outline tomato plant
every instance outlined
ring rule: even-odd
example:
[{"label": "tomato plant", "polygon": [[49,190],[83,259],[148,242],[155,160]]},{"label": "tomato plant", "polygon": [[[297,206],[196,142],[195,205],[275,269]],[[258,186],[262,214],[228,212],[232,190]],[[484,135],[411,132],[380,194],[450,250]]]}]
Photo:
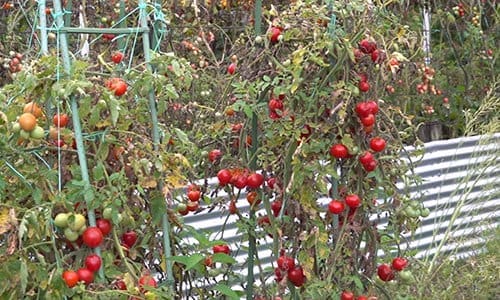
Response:
[{"label": "tomato plant", "polygon": [[[81,264],[86,247],[101,247],[105,277],[77,291],[99,297],[115,286],[131,297],[155,296],[180,298],[187,284],[194,296],[240,298],[247,289],[257,298],[289,297],[292,292],[308,299],[326,299],[343,291],[376,292],[386,288],[372,279],[412,281],[411,273],[400,262],[379,268],[378,249],[391,256],[405,231],[413,231],[429,210],[407,200],[395,184],[406,177],[410,167],[398,155],[404,144],[411,144],[419,137],[413,132],[418,123],[438,120],[450,128],[450,137],[464,131],[463,112],[479,107],[479,97],[495,88],[494,65],[496,55],[492,22],[482,22],[466,5],[449,11],[448,4],[434,4],[432,66],[423,64],[425,57],[420,45],[421,15],[417,3],[397,2],[382,6],[356,1],[335,1],[334,7],[319,6],[310,1],[271,1],[264,6],[260,24],[251,1],[183,1],[146,8],[157,18],[149,36],[160,39],[168,31],[168,40],[155,41],[147,63],[132,34],[96,34],[86,60],[79,60],[86,48],[70,46],[71,70],[63,73],[64,60],[58,56],[60,43],[55,34],[49,34],[49,54],[38,57],[26,50],[26,41],[40,41],[43,35],[31,26],[34,6],[9,5],[0,15],[0,59],[3,66],[0,78],[0,217],[1,277],[12,278],[11,286],[0,290],[0,295],[19,299],[36,293],[41,298],[75,297],[76,282],[92,283],[97,261]],[[87,20],[92,28],[115,26],[122,19],[114,1],[98,4],[87,3],[97,17]],[[221,228],[211,232],[189,226],[182,216],[221,215]],[[133,3],[125,3],[127,24],[135,26],[142,8],[136,9]],[[254,252],[263,244],[271,254],[270,267],[264,269]],[[172,257],[165,257],[165,218],[169,223]],[[242,270],[251,265],[262,272],[254,283]],[[493,21],[488,3],[478,3],[481,18]],[[243,239],[232,239],[226,229],[233,220]],[[373,217],[388,216],[389,225],[374,224]],[[60,274],[64,267],[63,279],[47,281],[47,274]],[[171,21],[176,27],[154,31]],[[81,124],[73,123],[63,111],[80,120]],[[215,267],[203,264],[209,254]],[[159,114],[153,119],[151,102]],[[89,169],[88,176],[83,173],[84,160]],[[247,250],[248,256],[230,257]],[[185,189],[193,181],[198,187]],[[52,8],[49,23],[56,16]],[[275,275],[276,282],[265,281]],[[262,32],[255,34],[257,24]]]}]

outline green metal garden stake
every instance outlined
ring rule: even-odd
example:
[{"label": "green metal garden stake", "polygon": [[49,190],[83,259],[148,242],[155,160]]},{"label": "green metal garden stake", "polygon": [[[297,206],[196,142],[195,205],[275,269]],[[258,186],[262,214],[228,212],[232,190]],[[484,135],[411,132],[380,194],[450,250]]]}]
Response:
[{"label": "green metal garden stake", "polygon": [[[167,282],[170,286],[174,284],[172,261],[168,260],[171,256],[170,233],[171,228],[167,212],[162,217],[163,245],[164,243],[164,258],[166,261]],[[160,137],[159,132],[157,111],[155,98],[153,89],[149,93],[149,103],[152,125],[152,130],[153,146],[155,151],[159,151]],[[145,30],[143,34],[143,45],[145,61],[148,69],[151,71],[152,69],[149,63],[151,59],[150,54],[151,49],[148,31]],[[139,0],[140,16],[140,27],[147,28],[147,13],[145,9],[146,4],[143,0]],[[159,181],[158,188],[161,192],[163,188],[163,183]]]},{"label": "green metal garden stake", "polygon": [[47,55],[48,53],[48,46],[47,25],[47,21],[45,9],[46,9],[46,4],[45,0],[39,0],[38,4],[39,6],[39,15],[40,29],[39,27],[40,32],[41,46],[41,50],[43,55]]},{"label": "green metal garden stake", "polygon": [[[85,150],[83,142],[83,137],[79,113],[78,104],[75,97],[72,96],[70,100],[71,104],[72,116],[74,131],[81,174],[84,185],[84,191],[91,191],[91,187],[88,169]],[[67,35],[64,31],[58,31],[59,40],[63,62],[64,69],[67,77],[70,75],[71,69],[71,63],[68,46]],[[60,0],[54,0],[54,5],[56,20],[56,25],[58,29],[64,27],[64,23],[62,9]],[[95,214],[93,209],[88,209],[88,215],[89,225],[95,227],[96,223]],[[103,268],[101,267],[99,271],[99,277],[104,278]],[[101,252],[99,247],[95,248],[95,253],[99,256],[101,256]],[[87,202],[91,201],[90,197],[86,197]]]}]

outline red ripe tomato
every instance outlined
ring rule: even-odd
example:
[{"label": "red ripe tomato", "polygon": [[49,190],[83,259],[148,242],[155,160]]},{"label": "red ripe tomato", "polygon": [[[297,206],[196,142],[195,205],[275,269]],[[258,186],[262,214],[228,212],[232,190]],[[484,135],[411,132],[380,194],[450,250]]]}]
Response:
[{"label": "red ripe tomato", "polygon": [[228,209],[230,214],[236,214],[238,210],[236,206],[236,202],[233,198],[233,200],[231,200],[229,204],[229,208]]},{"label": "red ripe tomato", "polygon": [[180,203],[177,207],[177,212],[182,215],[184,216],[188,214],[189,212],[189,211],[186,204],[184,203]]},{"label": "red ripe tomato", "polygon": [[368,39],[362,39],[359,44],[359,48],[363,53],[367,54],[371,54],[377,47],[376,43],[375,42]]},{"label": "red ripe tomato", "polygon": [[124,245],[128,248],[130,248],[136,243],[137,239],[137,233],[134,231],[128,231],[122,234],[122,241]]},{"label": "red ripe tomato", "polygon": [[370,113],[374,115],[376,115],[378,113],[379,109],[379,107],[376,101],[370,100],[365,102],[369,112]]},{"label": "red ripe tomato", "polygon": [[370,140],[370,147],[373,151],[378,152],[380,152],[384,150],[386,146],[386,142],[383,138],[379,137],[375,137]]},{"label": "red ripe tomato", "polygon": [[264,177],[262,174],[258,173],[252,173],[247,177],[247,181],[246,185],[251,188],[259,188],[264,182]]},{"label": "red ripe tomato", "polygon": [[337,200],[331,200],[328,206],[329,212],[333,214],[341,214],[345,209],[345,207],[344,202]]},{"label": "red ripe tomato", "polygon": [[359,90],[362,92],[368,92],[370,88],[370,84],[368,82],[364,81],[360,81],[358,85]]},{"label": "red ripe tomato", "polygon": [[395,275],[392,269],[388,264],[385,263],[378,266],[377,271],[377,273],[379,277],[382,281],[390,281],[394,279]]},{"label": "red ripe tomato", "polygon": [[112,58],[112,60],[115,64],[119,64],[122,61],[124,57],[123,53],[119,51],[115,51],[112,55],[111,60]]},{"label": "red ripe tomato", "polygon": [[275,268],[275,280],[278,282],[282,281],[284,277],[283,271],[279,268]]},{"label": "red ripe tomato", "polygon": [[82,237],[83,243],[87,246],[91,248],[95,248],[99,246],[102,243],[103,239],[103,235],[101,231],[98,227],[89,227],[83,232]]},{"label": "red ripe tomato", "polygon": [[271,111],[281,110],[282,111],[284,107],[283,101],[275,98],[271,98],[268,103],[268,106]]},{"label": "red ripe tomato", "polygon": [[127,86],[124,80],[120,78],[111,78],[106,84],[107,87],[112,91],[113,91],[116,96],[122,96],[127,90]]},{"label": "red ripe tomato", "polygon": [[281,35],[282,31],[279,27],[275,27],[273,26],[270,30],[269,37],[271,42],[273,43],[277,43],[279,40],[279,36]]},{"label": "red ripe tomato", "polygon": [[350,207],[351,208],[356,208],[360,206],[361,202],[361,200],[358,195],[354,194],[350,194],[345,197],[345,201],[346,205]]},{"label": "red ripe tomato", "polygon": [[367,151],[364,154],[359,157],[359,160],[362,165],[366,165],[371,162],[374,161],[374,157],[372,153]]},{"label": "red ripe tomato", "polygon": [[116,83],[113,89],[115,95],[118,96],[122,96],[127,90],[127,86],[125,82],[124,81],[120,81]]},{"label": "red ripe tomato", "polygon": [[367,116],[371,113],[372,113],[368,104],[366,103],[368,102],[359,102],[361,103],[357,103],[356,106],[355,110],[359,118],[362,118]]},{"label": "red ripe tomato", "polygon": [[258,218],[257,223],[259,226],[263,227],[271,224],[269,217],[269,216],[265,215],[267,216],[262,216]]},{"label": "red ripe tomato", "polygon": [[224,253],[228,255],[230,254],[230,249],[228,245],[224,244],[220,245],[214,245],[212,249],[214,254],[217,253]]},{"label": "red ripe tomato", "polygon": [[199,207],[199,202],[197,201],[188,201],[187,204],[187,210],[192,212],[196,211]]},{"label": "red ripe tomato", "polygon": [[274,187],[277,181],[275,177],[270,177],[272,178],[268,178],[266,182],[268,186],[270,189],[274,189]]},{"label": "red ripe tomato", "polygon": [[222,154],[222,151],[218,149],[212,149],[208,154],[209,161],[213,163],[217,161],[221,158]]},{"label": "red ripe tomato", "polygon": [[103,236],[105,236],[109,234],[111,232],[112,228],[112,224],[110,220],[101,218],[96,220],[96,225],[100,230],[101,231]]},{"label": "red ripe tomato", "polygon": [[104,33],[102,36],[105,40],[110,41],[114,39],[115,37],[115,35],[113,34],[108,33]]},{"label": "red ripe tomato", "polygon": [[85,260],[85,267],[89,270],[93,272],[95,272],[99,270],[101,266],[102,262],[101,258],[96,254],[91,254],[87,256]]},{"label": "red ripe tomato", "polygon": [[144,275],[140,277],[138,282],[139,284],[139,289],[140,287],[141,291],[145,291],[143,287],[148,287],[157,288],[157,283],[155,279],[152,276],[148,275]]},{"label": "red ripe tomato", "polygon": [[394,270],[401,271],[405,268],[406,268],[407,264],[408,264],[408,260],[405,258],[399,257],[397,257],[393,259],[392,263],[392,267]]},{"label": "red ripe tomato", "polygon": [[227,184],[231,181],[232,176],[231,172],[227,169],[223,169],[218,172],[217,177],[219,181],[219,185],[221,186],[225,186]]},{"label": "red ripe tomato", "polygon": [[54,126],[61,128],[61,127],[65,127],[67,126],[69,122],[69,118],[67,114],[55,114],[53,118],[53,122]]},{"label": "red ripe tomato", "polygon": [[386,55],[384,51],[383,50],[375,49],[371,54],[371,58],[374,63],[380,63],[386,59]]},{"label": "red ripe tomato", "polygon": [[288,273],[288,277],[289,281],[297,287],[298,287],[302,286],[305,282],[305,276],[302,267],[298,266],[297,266],[294,268],[289,270]]},{"label": "red ripe tomato", "polygon": [[281,255],[277,260],[277,262],[278,268],[284,271],[287,271],[293,269],[295,266],[295,260],[291,257],[285,255]]},{"label": "red ripe tomato", "polygon": [[361,122],[363,125],[363,126],[367,127],[371,126],[375,124],[375,116],[373,114],[369,114],[365,117],[361,118]]},{"label": "red ripe tomato", "polygon": [[366,170],[364,171],[370,172],[375,170],[377,166],[377,161],[374,160],[369,162],[368,163],[363,165],[363,168]]},{"label": "red ripe tomato", "polygon": [[127,290],[127,287],[124,281],[120,279],[121,280],[116,281],[114,285],[115,287],[115,289],[122,290]]},{"label": "red ripe tomato", "polygon": [[188,197],[190,201],[194,201],[195,202],[199,201],[201,196],[201,192],[198,190],[192,190],[187,193],[187,197]]},{"label": "red ripe tomato", "polygon": [[234,186],[240,189],[242,189],[246,187],[247,185],[247,176],[240,174],[239,176],[238,174],[234,181]]},{"label": "red ripe tomato", "polygon": [[361,295],[357,297],[356,300],[368,300],[368,297],[363,295]]},{"label": "red ripe tomato", "polygon": [[231,127],[232,132],[236,133],[240,132],[243,127],[243,124],[241,123],[235,123],[237,124],[232,124]]},{"label": "red ripe tomato", "polygon": [[341,144],[335,144],[330,148],[329,152],[331,156],[338,159],[343,158],[341,159],[349,158],[349,153],[348,149],[345,145]]},{"label": "red ripe tomato", "polygon": [[87,285],[93,282],[94,280],[94,276],[93,272],[86,268],[81,268],[77,270],[79,281],[82,281]]},{"label": "red ripe tomato", "polygon": [[368,77],[367,74],[363,73],[359,73],[358,75],[359,77],[359,81],[362,82],[366,82],[368,81]]},{"label": "red ripe tomato", "polygon": [[227,71],[230,75],[233,75],[235,73],[236,67],[236,63],[232,63],[228,66]]},{"label": "red ripe tomato", "polygon": [[260,204],[261,200],[257,192],[253,191],[252,191],[247,194],[246,198],[249,204],[252,206],[255,204],[257,205]]},{"label": "red ripe tomato", "polygon": [[280,200],[276,200],[271,203],[271,210],[273,211],[273,215],[277,218],[282,208],[282,202]]},{"label": "red ripe tomato", "polygon": [[341,294],[340,299],[343,300],[354,300],[354,294],[350,291],[343,291]]},{"label": "red ripe tomato", "polygon": [[62,273],[62,277],[68,287],[71,288],[75,286],[78,283],[79,279],[77,272],[71,270],[67,270]]},{"label": "red ripe tomato", "polygon": [[209,255],[205,257],[204,261],[204,265],[207,267],[214,267],[214,265],[213,260],[211,255]]}]

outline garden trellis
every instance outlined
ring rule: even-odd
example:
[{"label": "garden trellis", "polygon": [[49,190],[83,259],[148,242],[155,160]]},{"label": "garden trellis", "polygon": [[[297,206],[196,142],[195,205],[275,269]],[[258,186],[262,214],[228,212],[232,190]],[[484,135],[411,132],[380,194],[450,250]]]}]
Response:
[{"label": "garden trellis", "polygon": [[[103,34],[107,33],[125,35],[142,34],[142,42],[145,62],[149,71],[153,68],[149,65],[151,48],[149,37],[150,28],[147,20],[150,14],[146,11],[148,4],[143,0],[139,0],[137,9],[139,13],[139,27],[128,28],[124,26],[126,18],[131,14],[125,16],[125,0],[120,0],[120,28],[99,28],[71,27],[63,17],[72,13],[61,6],[61,0],[54,0],[54,14],[55,24],[48,29],[46,22],[45,0],[40,0],[39,4],[41,47],[43,55],[48,53],[47,31],[54,31],[57,35],[57,52],[61,53],[65,77],[70,76],[71,62],[67,34]],[[89,173],[83,139],[83,134],[79,114],[78,99],[73,95],[70,100],[77,149],[82,179],[84,183],[83,189],[91,192],[90,185]],[[164,258],[166,262],[167,284],[173,284],[172,262],[168,259],[171,255],[170,234],[170,223],[166,210],[162,218],[162,230],[164,253]],[[158,50],[161,40],[166,32],[164,15],[161,11],[160,1],[155,1],[152,8],[154,18],[153,35],[153,50]],[[153,90],[149,94],[149,109],[151,114],[153,147],[155,151],[159,151],[160,136],[155,96]],[[88,209],[88,217],[90,226],[96,226],[96,217],[93,209]],[[85,193],[85,200],[88,204],[94,197],[91,193]],[[157,188],[162,191],[164,185],[160,181]],[[100,278],[104,277],[102,266],[99,272]],[[101,252],[98,246],[94,251],[100,256]],[[59,168],[61,167],[60,152],[58,148]],[[59,171],[59,189],[61,189],[61,175]],[[59,114],[59,102],[57,102],[57,111]],[[119,47],[124,48],[123,41]]]}]

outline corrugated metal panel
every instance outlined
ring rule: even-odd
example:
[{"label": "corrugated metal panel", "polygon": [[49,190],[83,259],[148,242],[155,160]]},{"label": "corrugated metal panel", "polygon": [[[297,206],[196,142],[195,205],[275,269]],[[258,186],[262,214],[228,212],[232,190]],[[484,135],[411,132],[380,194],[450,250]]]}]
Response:
[{"label": "corrugated metal panel", "polygon": [[[407,247],[418,250],[417,257],[431,256],[435,254],[441,241],[445,239],[440,252],[460,256],[467,255],[479,248],[484,242],[478,232],[494,228],[500,224],[500,181],[500,133],[488,138],[478,136],[425,143],[425,156],[416,164],[415,173],[422,178],[421,184],[405,187],[410,191],[413,198],[423,201],[425,207],[431,209],[431,214],[422,220],[420,227]],[[225,221],[224,239],[229,243],[240,243],[242,234],[235,226],[236,217],[224,215],[217,211],[211,213],[203,213],[199,215],[190,215],[185,218],[185,223],[201,230],[217,233]],[[259,259],[264,267],[271,265],[271,238],[259,243]],[[249,207],[244,194],[237,200],[237,206],[244,215],[248,213]],[[236,255],[237,261],[243,264],[247,257],[247,253],[240,251]],[[214,186],[218,183],[216,178],[212,178],[208,180],[209,186]],[[382,219],[378,225],[383,227],[387,220]],[[327,203],[329,199],[319,199],[319,203]],[[241,273],[246,275],[246,266],[242,267]],[[415,149],[408,147],[406,151],[410,153]],[[258,273],[260,269],[256,267],[254,272]],[[450,223],[453,217],[453,224]]]}]

